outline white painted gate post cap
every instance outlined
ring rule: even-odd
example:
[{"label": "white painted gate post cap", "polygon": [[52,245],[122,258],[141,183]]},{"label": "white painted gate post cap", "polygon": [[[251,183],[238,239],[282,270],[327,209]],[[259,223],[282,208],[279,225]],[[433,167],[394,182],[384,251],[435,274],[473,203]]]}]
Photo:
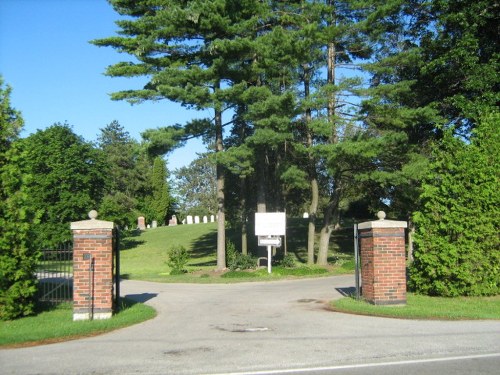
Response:
[{"label": "white painted gate post cap", "polygon": [[71,230],[78,230],[99,229],[114,229],[114,223],[109,221],[97,220],[98,214],[96,210],[91,210],[88,214],[90,220],[85,220],[81,221],[71,222],[70,227]]},{"label": "white painted gate post cap", "polygon": [[385,220],[386,215],[384,211],[380,211],[376,214],[379,220],[365,222],[358,224],[358,229],[384,228],[407,228],[407,221]]}]

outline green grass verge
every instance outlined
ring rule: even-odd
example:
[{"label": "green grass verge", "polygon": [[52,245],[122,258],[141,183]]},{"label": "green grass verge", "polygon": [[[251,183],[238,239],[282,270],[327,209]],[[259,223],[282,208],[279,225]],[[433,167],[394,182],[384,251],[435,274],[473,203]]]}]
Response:
[{"label": "green grass verge", "polygon": [[453,320],[497,319],[500,319],[500,296],[488,297],[459,297],[455,298],[433,297],[412,294],[408,292],[407,299],[407,304],[403,306],[376,306],[363,301],[348,297],[331,302],[332,309],[339,312],[351,313],[365,315],[384,317],[408,319],[430,319]]},{"label": "green grass verge", "polygon": [[266,280],[287,277],[307,277],[323,275],[329,275],[330,273],[327,269],[318,267],[304,267],[294,268],[272,267],[272,272],[269,274],[267,268],[262,268],[255,271],[230,271],[223,274],[220,278],[229,279],[244,279],[248,278],[254,280],[256,279],[261,280]]},{"label": "green grass verge", "polygon": [[51,309],[47,309],[34,316],[26,317],[10,321],[0,321],[0,348],[5,347],[13,347],[37,345],[57,342],[100,334],[135,324],[148,320],[156,316],[156,311],[151,307],[128,300],[122,299],[122,309],[110,319],[103,320],[83,321],[72,321],[73,313],[71,304],[61,304]]}]

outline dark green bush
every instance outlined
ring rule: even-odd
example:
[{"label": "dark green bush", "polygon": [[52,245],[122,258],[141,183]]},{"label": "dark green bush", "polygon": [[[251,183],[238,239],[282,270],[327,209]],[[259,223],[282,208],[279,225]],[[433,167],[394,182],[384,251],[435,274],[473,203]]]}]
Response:
[{"label": "dark green bush", "polygon": [[295,263],[295,256],[292,254],[289,253],[285,255],[278,263],[281,267],[288,268],[293,268],[296,266]]},{"label": "dark green bush", "polygon": [[413,217],[416,227],[414,261],[410,270],[410,287],[418,293],[437,296],[470,296],[493,295],[500,293],[500,246],[498,232],[500,224],[499,164],[500,166],[500,133],[498,129],[500,115],[496,114],[484,119],[475,130],[470,143],[465,142],[448,132],[435,150],[429,176],[424,182],[421,195],[422,207]]},{"label": "dark green bush", "polygon": [[168,257],[167,264],[171,269],[170,274],[173,275],[178,275],[182,274],[186,272],[185,267],[189,259],[189,255],[188,252],[184,246],[177,245],[170,248],[167,253]]},{"label": "dark green bush", "polygon": [[249,255],[243,254],[237,251],[234,244],[229,240],[226,245],[226,256],[227,266],[231,271],[252,269],[256,267],[256,260]]},{"label": "dark green bush", "polygon": [[33,242],[32,231],[33,225],[38,223],[38,213],[30,205],[31,197],[25,187],[31,176],[23,174],[21,170],[27,158],[19,146],[19,139],[18,135],[22,128],[23,121],[20,113],[10,106],[10,96],[11,90],[9,86],[5,87],[1,75],[0,77],[0,216],[0,320],[10,320],[35,313],[34,312],[37,283],[35,274],[38,252]]}]

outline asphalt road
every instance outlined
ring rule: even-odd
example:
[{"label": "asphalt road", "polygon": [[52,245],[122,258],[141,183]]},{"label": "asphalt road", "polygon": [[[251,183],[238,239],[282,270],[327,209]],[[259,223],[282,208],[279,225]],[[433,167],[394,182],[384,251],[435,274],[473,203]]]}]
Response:
[{"label": "asphalt road", "polygon": [[164,284],[132,281],[122,282],[122,294],[144,301],[157,309],[159,313],[156,318],[138,325],[95,337],[30,348],[0,350],[0,374],[250,374],[497,374],[500,367],[500,321],[421,321],[365,317],[332,312],[325,309],[326,302],[341,296],[338,289],[352,287],[354,283],[352,275],[316,279],[223,285]]}]

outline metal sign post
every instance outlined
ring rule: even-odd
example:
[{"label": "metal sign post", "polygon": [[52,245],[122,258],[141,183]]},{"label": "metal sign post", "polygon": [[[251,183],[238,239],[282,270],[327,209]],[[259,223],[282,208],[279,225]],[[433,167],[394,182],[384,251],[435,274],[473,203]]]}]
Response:
[{"label": "metal sign post", "polygon": [[280,236],[284,236],[286,233],[286,217],[285,213],[255,213],[255,233],[258,237],[258,246],[267,246],[267,253],[268,273],[272,272],[271,264],[272,258],[272,247],[281,247],[282,240]]},{"label": "metal sign post", "polygon": [[272,257],[272,247],[281,247],[281,237],[271,236],[258,236],[258,245],[261,246],[267,246],[267,257],[268,269],[268,273],[271,273],[272,269],[271,263]]},{"label": "metal sign post", "polygon": [[359,300],[360,298],[360,282],[359,278],[360,270],[360,265],[359,244],[358,227],[358,223],[354,223],[354,244],[355,266],[355,279],[356,299]]}]

